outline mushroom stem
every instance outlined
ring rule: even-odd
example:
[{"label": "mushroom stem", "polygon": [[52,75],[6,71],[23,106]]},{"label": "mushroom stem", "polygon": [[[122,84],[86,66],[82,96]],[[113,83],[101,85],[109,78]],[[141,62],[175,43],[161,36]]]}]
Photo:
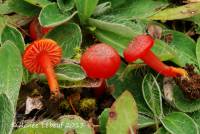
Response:
[{"label": "mushroom stem", "polygon": [[59,87],[55,74],[54,70],[48,55],[47,53],[41,53],[39,57],[40,57],[39,62],[40,63],[46,77],[48,82],[49,87],[51,92],[55,94],[57,96],[59,93]]},{"label": "mushroom stem", "polygon": [[140,58],[145,62],[143,63],[145,63],[155,70],[159,73],[165,76],[169,76],[173,77],[182,76],[187,77],[188,74],[187,71],[181,68],[177,68],[170,66],[165,65],[165,64],[158,59],[150,49],[145,55]]},{"label": "mushroom stem", "polygon": [[97,99],[102,95],[103,95],[107,87],[106,82],[106,80],[101,78],[100,81],[100,86],[95,89],[94,94],[95,92],[95,96]]}]

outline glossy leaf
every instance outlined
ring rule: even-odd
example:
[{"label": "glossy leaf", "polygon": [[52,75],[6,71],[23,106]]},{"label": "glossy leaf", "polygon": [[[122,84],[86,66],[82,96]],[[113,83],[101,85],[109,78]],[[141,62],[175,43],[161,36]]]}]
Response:
[{"label": "glossy leaf", "polygon": [[2,134],[10,134],[13,128],[14,119],[15,113],[15,109],[17,102],[19,92],[21,84],[22,78],[22,70],[21,57],[20,53],[18,49],[12,42],[8,41],[6,41],[0,48],[0,65],[1,63],[0,70],[0,101],[1,105],[0,110],[0,130]]},{"label": "glossy leaf", "polygon": [[59,80],[75,81],[79,81],[82,80],[86,78],[86,75],[80,66],[75,64],[60,64],[56,67],[55,71],[57,76]]},{"label": "glossy leaf", "polygon": [[48,33],[45,37],[46,38],[50,38],[56,41],[62,47],[63,57],[67,58],[71,58],[75,53],[75,49],[80,47],[80,46],[82,42],[82,36],[80,27],[77,24],[73,23],[67,23],[69,24],[64,24],[55,28]]},{"label": "glossy leaf", "polygon": [[11,26],[9,26],[7,25],[3,30],[1,36],[1,43],[3,43],[8,40],[9,40],[15,43],[15,44],[16,45],[22,54],[24,51],[24,47],[25,45],[23,37],[21,33],[15,28]]},{"label": "glossy leaf", "polygon": [[171,113],[168,115],[163,119],[161,121],[166,130],[170,132],[172,134],[199,134],[198,126],[197,125],[191,117],[190,117],[184,113],[178,112],[173,112],[175,113]]},{"label": "glossy leaf", "polygon": [[191,3],[189,4],[188,4],[181,6],[173,8],[168,8],[157,13],[152,16],[149,17],[149,19],[154,20],[175,20],[188,18],[196,15],[200,13],[200,3]]},{"label": "glossy leaf", "polygon": [[75,0],[76,8],[77,8],[79,17],[82,23],[86,23],[85,22],[93,13],[95,9],[98,2],[98,0]]},{"label": "glossy leaf", "polygon": [[[117,99],[113,104],[110,109],[109,114],[108,120],[106,128],[106,133],[109,134],[115,134],[117,133],[122,134],[129,133],[127,132],[134,134],[137,124],[138,118],[138,114],[136,104],[133,97],[130,92],[126,91],[124,91],[121,96],[117,98]],[[123,123],[123,128],[122,125],[122,121]]]},{"label": "glossy leaf", "polygon": [[42,26],[47,27],[52,27],[60,25],[70,20],[77,12],[72,13],[72,14],[68,12],[64,13],[63,14],[59,8],[58,8],[57,4],[53,3],[54,4],[49,4],[42,9],[39,15],[39,21]]},{"label": "glossy leaf", "polygon": [[144,77],[142,85],[142,90],[144,98],[147,104],[154,114],[156,116],[160,118],[163,116],[162,101],[161,93],[160,88],[154,76],[150,74],[148,74]]}]

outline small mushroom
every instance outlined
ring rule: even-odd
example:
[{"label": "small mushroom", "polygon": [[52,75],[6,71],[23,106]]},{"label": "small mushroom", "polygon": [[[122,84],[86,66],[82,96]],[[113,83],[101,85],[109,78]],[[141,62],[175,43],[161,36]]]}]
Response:
[{"label": "small mushroom", "polygon": [[29,30],[30,38],[33,40],[41,39],[42,37],[43,36],[53,29],[52,27],[42,27],[39,22],[37,18],[34,18],[30,24],[29,26]]},{"label": "small mushroom", "polygon": [[143,60],[144,62],[156,71],[161,74],[165,76],[172,77],[182,76],[187,77],[188,74],[187,71],[181,68],[177,68],[170,66],[165,65],[165,64],[158,59],[150,49],[154,45],[154,41],[153,38],[148,35],[140,35],[136,37],[135,37],[131,43],[129,45],[124,51],[124,57],[127,62],[133,62],[139,58]]},{"label": "small mushroom", "polygon": [[35,41],[28,46],[25,51],[23,57],[23,65],[32,73],[44,73],[46,76],[51,92],[57,96],[60,92],[59,91],[59,87],[55,74],[53,67],[60,63],[62,54],[62,50],[55,41],[54,41],[50,39],[41,39],[36,41]]},{"label": "small mushroom", "polygon": [[[120,57],[116,50],[110,46],[103,43],[99,43],[99,44],[92,45],[91,47],[87,49],[83,55],[82,55],[80,63],[83,68],[88,76],[88,77],[92,78],[96,78],[101,79],[102,84],[101,85],[103,84],[104,80],[111,77],[116,73],[120,66]],[[96,96],[100,96],[104,91],[96,91]],[[102,88],[100,89],[104,89],[106,88]]]}]

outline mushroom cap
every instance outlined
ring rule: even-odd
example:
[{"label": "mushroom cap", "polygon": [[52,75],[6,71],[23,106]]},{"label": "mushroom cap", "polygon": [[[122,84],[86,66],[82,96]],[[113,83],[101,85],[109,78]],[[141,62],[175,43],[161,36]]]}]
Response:
[{"label": "mushroom cap", "polygon": [[42,73],[44,72],[39,62],[42,60],[39,60],[42,53],[45,54],[43,53],[47,54],[51,62],[53,67],[59,63],[60,63],[62,54],[62,50],[60,46],[54,41],[50,39],[41,39],[33,42],[27,47],[23,55],[23,64],[30,72],[35,73]]},{"label": "mushroom cap", "polygon": [[83,55],[82,55],[80,63],[83,68],[88,76],[88,77],[93,78],[101,78],[106,79],[113,76],[116,73],[120,66],[120,62],[121,60],[119,55],[115,49],[110,46],[103,43],[99,43],[99,44],[92,45],[91,47],[87,49]]},{"label": "mushroom cap", "polygon": [[133,62],[139,58],[142,58],[149,50],[150,52],[150,50],[154,43],[154,41],[152,37],[148,35],[140,35],[136,37],[130,42],[130,43],[126,49],[125,48],[123,55],[124,53],[124,57],[127,62]]}]

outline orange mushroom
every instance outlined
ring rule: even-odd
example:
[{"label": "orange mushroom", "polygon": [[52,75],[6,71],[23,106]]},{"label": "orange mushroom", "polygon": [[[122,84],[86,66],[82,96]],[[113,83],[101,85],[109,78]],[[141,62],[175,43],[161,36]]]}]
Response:
[{"label": "orange mushroom", "polygon": [[50,39],[41,39],[36,41],[35,41],[28,46],[25,51],[23,57],[23,65],[32,73],[44,73],[47,79],[50,89],[51,92],[57,96],[60,92],[59,90],[59,86],[55,75],[54,69],[53,69],[55,65],[56,65],[61,62],[62,51],[61,47],[54,41]]}]

